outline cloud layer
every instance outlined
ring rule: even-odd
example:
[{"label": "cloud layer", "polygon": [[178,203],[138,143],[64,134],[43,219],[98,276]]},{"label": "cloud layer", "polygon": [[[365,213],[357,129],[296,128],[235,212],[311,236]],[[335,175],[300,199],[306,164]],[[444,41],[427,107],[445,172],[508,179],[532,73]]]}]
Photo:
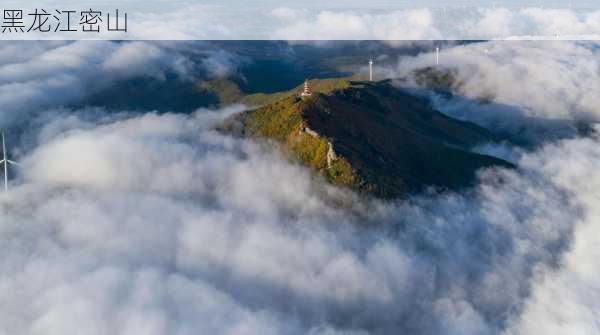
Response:
[{"label": "cloud layer", "polygon": [[[575,135],[579,123],[600,122],[599,96],[590,92],[600,91],[600,50],[597,42],[538,41],[497,41],[459,46],[441,45],[439,66],[435,62],[435,52],[429,52],[413,57],[401,58],[395,68],[382,67],[379,71],[382,76],[412,78],[415,70],[426,67],[433,67],[440,71],[447,71],[452,74],[453,82],[451,89],[458,96],[450,98],[437,94],[430,95],[437,108],[452,116],[476,122],[488,128],[519,135],[531,141],[561,138]],[[413,80],[408,86],[417,85]]]},{"label": "cloud layer", "polygon": [[[252,143],[233,139],[206,129],[213,119],[203,111],[192,117],[148,114],[94,125],[60,118],[45,131],[38,148],[23,160],[20,181],[2,201],[1,239],[7,247],[2,263],[3,332],[26,334],[74,334],[85,328],[92,334],[143,332],[151,334],[212,332],[217,333],[332,333],[350,331],[387,334],[400,330],[424,333],[500,333],[510,321],[511,329],[532,333],[531,323],[541,316],[537,304],[547,304],[543,273],[578,276],[596,286],[595,278],[583,277],[582,270],[594,268],[593,248],[574,251],[592,264],[579,263],[555,268],[562,263],[560,255],[580,229],[592,229],[598,218],[594,206],[597,190],[598,139],[569,140],[521,158],[522,172],[488,171],[474,193],[416,198],[407,203],[389,204],[365,203],[351,195],[318,183],[305,169],[290,164]],[[580,308],[595,308],[586,294],[577,295],[575,301],[566,291],[563,298]],[[571,328],[586,320],[585,316],[575,315]],[[534,301],[527,299],[533,284]],[[526,301],[525,314],[517,313]],[[359,210],[354,215],[346,206]]]},{"label": "cloud layer", "polygon": [[188,83],[203,77],[223,76],[234,71],[247,60],[236,55],[206,43],[192,41],[175,43],[166,41],[150,42],[139,41],[129,42],[103,41],[42,41],[38,42],[20,41],[3,42],[0,48],[0,102],[2,109],[0,116],[0,128],[12,123],[18,123],[28,119],[32,113],[61,106],[69,106],[85,102],[85,98],[107,89],[120,82],[135,78],[158,82],[163,82],[168,79]]},{"label": "cloud layer", "polygon": [[143,42],[122,43],[105,41],[79,41],[77,42],[56,42],[22,43],[6,42],[0,48],[0,104],[4,107],[0,116],[0,127],[19,118],[26,118],[31,112],[44,107],[60,105],[76,102],[86,96],[106,87],[120,79],[140,77],[163,79],[167,70],[184,76],[190,69],[184,57],[176,53],[163,49],[156,45]]},{"label": "cloud layer", "polygon": [[[383,40],[448,39],[600,39],[600,12],[597,6],[580,4],[545,7],[535,3],[513,5],[509,3],[497,6],[490,2],[442,5],[435,3],[429,6],[425,3],[415,4],[393,2],[367,3],[361,2],[353,4],[347,2],[343,4],[296,2],[290,3],[280,2],[274,3],[246,1],[234,5],[205,1],[201,4],[189,1],[182,1],[167,4],[161,3],[157,5],[129,3],[111,7],[107,6],[95,8],[105,13],[113,13],[118,8],[122,13],[128,12],[128,33],[108,31],[103,27],[101,33],[70,32],[42,33],[37,32],[0,34],[0,39],[76,39],[183,40],[234,40],[251,39],[318,40],[341,39],[345,40],[378,39]],[[62,6],[55,2],[51,4],[36,3],[36,6],[50,10],[65,8],[83,10],[76,5]],[[28,14],[34,10],[16,2],[13,8],[21,8]]]},{"label": "cloud layer", "polygon": [[[144,113],[108,113],[101,108],[73,110],[60,107],[35,116],[21,136],[21,167],[8,195],[0,196],[0,243],[4,246],[0,267],[0,334],[200,334],[410,334],[588,334],[597,331],[600,284],[594,271],[600,266],[597,252],[600,190],[600,130],[596,124],[587,136],[575,133],[547,138],[537,131],[538,146],[528,151],[506,147],[519,153],[512,158],[519,170],[482,170],[477,187],[460,193],[422,194],[397,203],[369,200],[330,186],[299,165],[291,164],[265,143],[235,138],[214,131],[211,126],[244,107],[235,106],[222,110],[198,110],[193,115]],[[537,119],[596,120],[593,91],[587,89],[595,80],[577,76],[598,65],[589,59],[596,49],[577,43],[490,43],[443,50],[443,65],[454,69],[463,83],[459,88],[466,101],[485,94],[499,116],[506,104],[522,117],[509,117],[512,131]],[[91,63],[110,79],[120,66],[136,75],[157,76],[169,57],[153,57],[154,53],[171,54],[167,45],[99,43],[98,48],[111,50]],[[31,55],[9,56],[11,49],[4,49],[6,76],[16,83],[28,83],[38,63],[52,65],[79,80],[85,63],[79,55],[79,44],[51,46],[41,59]],[[396,75],[431,60],[431,53],[402,61]],[[471,103],[463,118],[493,122],[474,113],[490,113],[485,104]],[[141,60],[128,56],[133,48],[147,48],[148,57]],[[42,86],[50,98],[56,94]]]}]

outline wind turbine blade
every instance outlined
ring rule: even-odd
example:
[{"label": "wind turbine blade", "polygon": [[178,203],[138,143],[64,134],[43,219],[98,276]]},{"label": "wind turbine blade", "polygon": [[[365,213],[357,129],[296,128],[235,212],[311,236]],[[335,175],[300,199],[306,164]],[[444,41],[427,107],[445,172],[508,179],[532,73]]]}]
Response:
[{"label": "wind turbine blade", "polygon": [[5,160],[10,164],[12,164],[17,166],[21,166],[21,164],[11,160]]},{"label": "wind turbine blade", "polygon": [[5,161],[5,159],[2,159],[0,162],[0,164],[3,164]]},{"label": "wind turbine blade", "polygon": [[1,135],[2,139],[2,150],[3,160],[6,160],[6,149],[4,133],[3,131]]}]

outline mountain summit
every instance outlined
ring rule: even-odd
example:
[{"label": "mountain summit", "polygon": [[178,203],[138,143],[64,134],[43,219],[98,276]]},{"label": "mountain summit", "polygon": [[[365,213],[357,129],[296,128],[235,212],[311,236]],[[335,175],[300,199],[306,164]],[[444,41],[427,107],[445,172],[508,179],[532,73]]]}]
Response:
[{"label": "mountain summit", "polygon": [[346,186],[358,191],[385,198],[398,197],[430,187],[441,189],[457,189],[471,185],[475,179],[476,171],[482,168],[495,166],[512,167],[510,163],[497,158],[472,152],[468,150],[477,144],[494,141],[495,137],[487,130],[474,124],[453,119],[433,109],[427,99],[413,95],[395,86],[389,80],[378,82],[349,81],[330,90],[316,91],[307,96],[280,94],[281,99],[243,113],[236,118],[241,121],[241,132],[246,136],[266,138],[278,142],[296,159],[323,175],[334,184]]}]

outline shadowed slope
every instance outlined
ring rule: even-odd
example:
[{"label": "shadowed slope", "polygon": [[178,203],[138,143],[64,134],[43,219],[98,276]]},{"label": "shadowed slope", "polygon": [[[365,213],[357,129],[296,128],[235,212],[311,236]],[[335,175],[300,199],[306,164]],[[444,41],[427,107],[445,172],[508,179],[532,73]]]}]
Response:
[{"label": "shadowed slope", "polygon": [[366,82],[348,82],[348,87],[330,90],[326,93],[314,93],[311,97],[303,98],[293,95],[245,113],[242,117],[243,131],[246,135],[272,139],[282,144],[295,158],[324,175],[332,183],[345,186],[380,197],[390,198],[421,190],[428,186],[444,189],[457,189],[471,185],[478,169],[497,165],[512,168],[510,163],[493,157],[470,152],[469,148],[480,143],[496,140],[490,132],[472,123],[455,120],[432,109],[426,99],[416,97],[394,86],[388,81],[374,83]]}]

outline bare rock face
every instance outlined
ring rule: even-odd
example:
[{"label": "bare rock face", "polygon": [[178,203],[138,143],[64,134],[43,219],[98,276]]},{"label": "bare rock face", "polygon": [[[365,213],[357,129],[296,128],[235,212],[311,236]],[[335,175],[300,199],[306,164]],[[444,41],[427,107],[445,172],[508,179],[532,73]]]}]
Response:
[{"label": "bare rock face", "polygon": [[337,159],[337,156],[333,148],[333,144],[330,142],[328,142],[327,162],[327,167],[330,168],[331,168],[332,164],[333,161]]}]

